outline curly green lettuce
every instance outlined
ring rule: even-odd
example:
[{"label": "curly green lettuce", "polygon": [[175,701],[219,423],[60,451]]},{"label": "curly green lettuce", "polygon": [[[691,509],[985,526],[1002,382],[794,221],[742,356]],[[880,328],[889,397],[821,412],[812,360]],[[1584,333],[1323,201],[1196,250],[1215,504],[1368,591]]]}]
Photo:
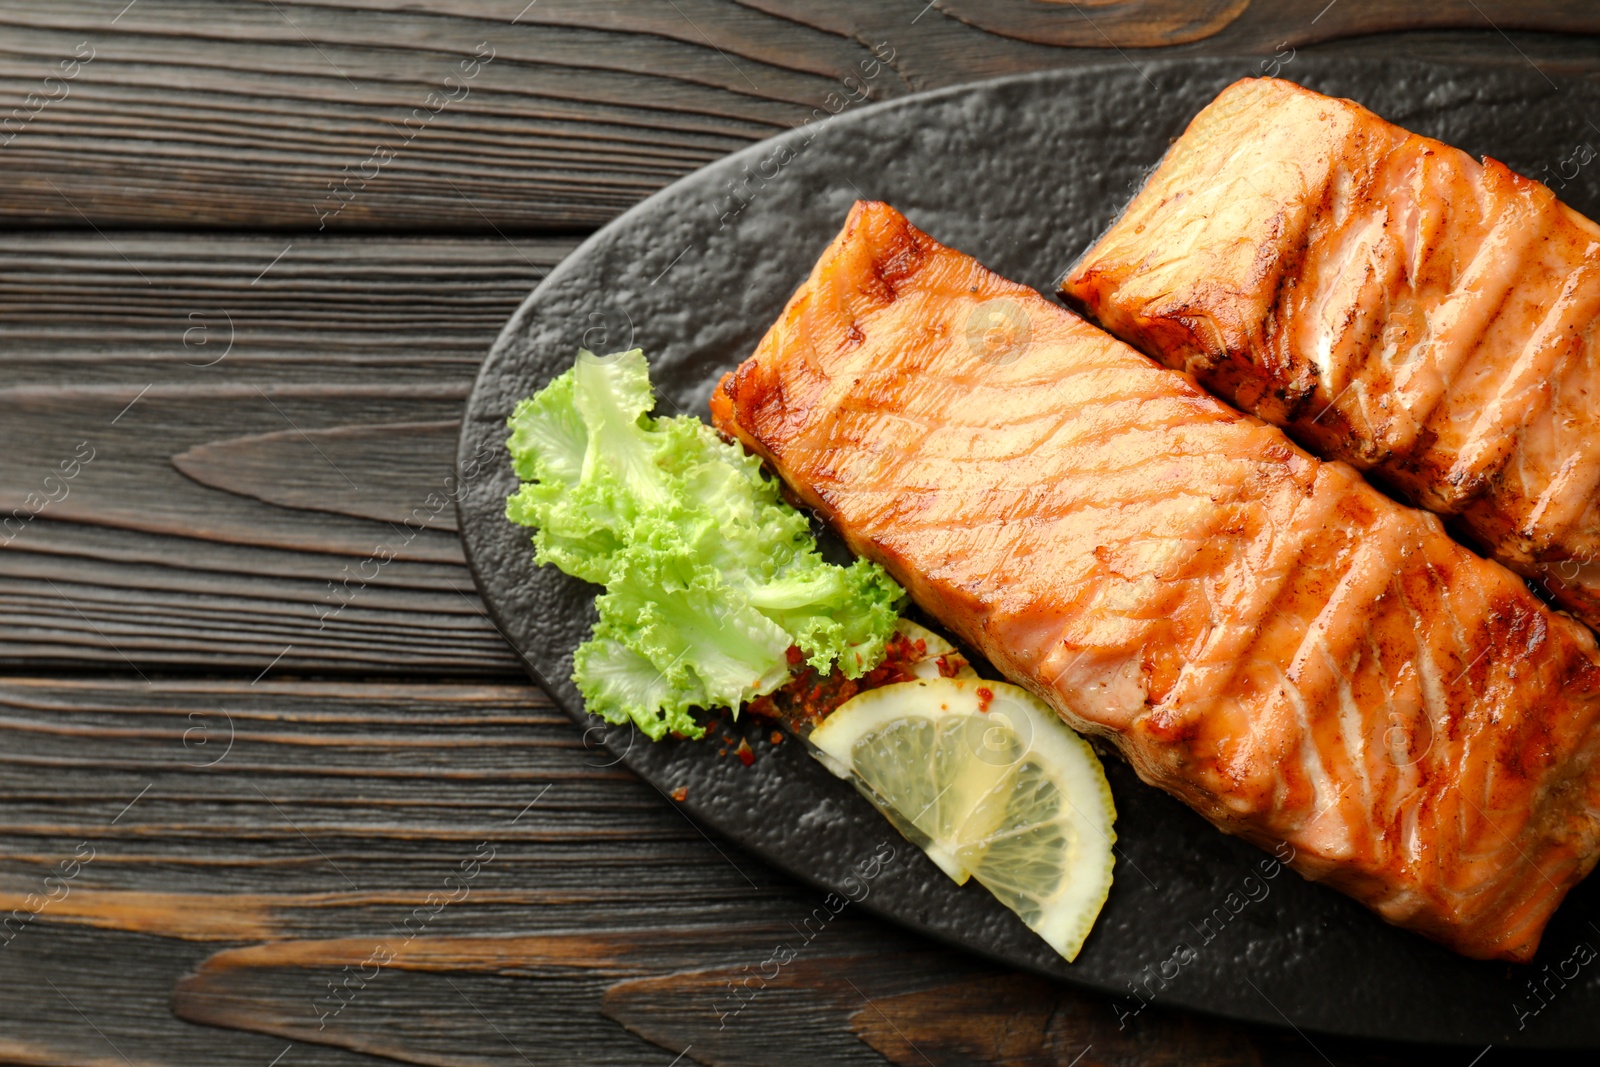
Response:
[{"label": "curly green lettuce", "polygon": [[694,708],[731,708],[771,691],[790,678],[789,648],[798,647],[809,666],[855,678],[880,663],[905,594],[877,564],[859,559],[846,568],[823,560],[804,516],[782,500],[777,483],[763,475],[760,461],[692,416],[652,417],[654,398],[645,357],[638,349],[601,358],[582,350],[573,367],[514,410],[508,447],[522,486],[507,501],[507,518],[534,529],[535,560],[606,588],[595,602],[600,616],[590,639],[577,649],[573,679],[591,711],[616,724],[631,721],[655,741],[672,732],[698,738],[704,733],[691,714]]}]

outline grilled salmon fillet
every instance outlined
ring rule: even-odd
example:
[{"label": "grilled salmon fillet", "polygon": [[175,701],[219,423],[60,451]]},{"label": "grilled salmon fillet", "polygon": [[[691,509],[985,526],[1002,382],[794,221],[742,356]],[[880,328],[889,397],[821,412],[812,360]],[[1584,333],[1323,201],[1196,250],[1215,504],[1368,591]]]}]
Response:
[{"label": "grilled salmon fillet", "polygon": [[1384,121],[1360,106],[1276,79],[1247,79],[1232,85],[1198,115],[1118,221],[1063,279],[1062,296],[1114,334],[1170,367],[1190,371],[1206,388],[1281,427],[1321,457],[1347,460],[1402,498],[1459,521],[1463,536],[1594,625],[1600,625],[1600,365],[1595,328],[1600,312],[1600,226],[1563,204],[1545,186]]},{"label": "grilled salmon fillet", "polygon": [[1528,960],[1561,898],[1594,866],[1600,835],[1600,659],[1588,630],[1545,607],[1514,574],[1452,542],[1435,516],[1384,497],[1347,464],[1315,460],[1276,428],[1235,410],[1055,304],[937,243],[883,203],[860,203],[752,356],[721,381],[711,404],[716,425],[763,456],[860,554],[883,563],[923,607],[1081,731],[1110,740],[1148,782],[1182,799],[1220,828],[1273,849],[1291,843],[1298,871],[1348,892],[1389,919],[1473,957]]}]

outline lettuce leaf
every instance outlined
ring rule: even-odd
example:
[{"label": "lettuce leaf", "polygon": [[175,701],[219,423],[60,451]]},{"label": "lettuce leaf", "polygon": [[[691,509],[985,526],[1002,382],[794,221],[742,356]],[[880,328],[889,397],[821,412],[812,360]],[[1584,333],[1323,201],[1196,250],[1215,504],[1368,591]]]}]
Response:
[{"label": "lettuce leaf", "polygon": [[508,421],[508,446],[521,486],[506,502],[509,520],[534,528],[535,560],[607,588],[595,601],[600,617],[591,639],[577,649],[573,678],[591,711],[614,723],[632,721],[653,740],[673,733],[701,737],[691,709],[738,706],[779,686],[790,677],[789,649],[797,646],[810,666],[858,677],[882,660],[904,593],[879,566],[861,559],[844,568],[823,560],[804,516],[782,500],[777,483],[762,473],[760,460],[691,416],[651,418],[654,398],[644,353],[636,349],[603,357],[581,350],[574,366],[533,397],[521,401]]}]

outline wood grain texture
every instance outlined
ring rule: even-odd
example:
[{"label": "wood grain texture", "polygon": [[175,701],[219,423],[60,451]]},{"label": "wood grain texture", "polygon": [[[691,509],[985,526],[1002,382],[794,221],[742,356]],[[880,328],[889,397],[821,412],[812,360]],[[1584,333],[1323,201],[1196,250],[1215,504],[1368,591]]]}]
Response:
[{"label": "wood grain texture", "polygon": [[[484,0],[444,0],[405,6],[361,2],[231,4],[206,0],[143,0],[118,19],[122,3],[64,0],[44,8],[20,2],[0,6],[0,30],[9,44],[0,95],[20,103],[83,40],[95,51],[64,97],[38,113],[5,149],[4,161],[19,177],[6,211],[14,218],[107,226],[125,221],[316,229],[326,221],[342,229],[393,226],[483,231],[594,225],[704,162],[807,118],[870,51],[866,45],[720,0],[679,0],[678,5],[546,0],[517,17],[521,6]],[[876,79],[880,96],[908,91],[893,74]],[[481,67],[460,67],[477,56],[493,57]]]},{"label": "wood grain texture", "polygon": [[[95,1025],[134,1063],[266,1064],[292,1040],[295,1062],[347,1063],[355,1051],[426,1063],[521,1062],[495,1028],[541,1062],[636,1064],[671,1060],[599,1014],[600,996],[615,981],[691,968],[756,966],[819,907],[821,899],[702,833],[652,788],[617,767],[531,687],[260,681],[53,681],[10,677],[0,683],[0,984],[9,1015],[0,1057],[37,1046],[35,1062],[76,1063],[109,1052]],[[883,924],[844,914],[817,939],[816,952],[904,952],[909,939]],[[313,1008],[332,978],[343,990],[349,964],[371,976],[328,1021]],[[391,945],[396,958],[377,974],[362,966],[376,945]],[[272,1035],[277,1044],[237,1033],[224,1040],[193,1021]]]},{"label": "wood grain texture", "polygon": [[[641,1059],[654,1059],[653,1050],[602,1016],[596,1009],[608,985],[640,974],[734,956],[763,954],[788,928],[737,923],[717,929],[664,927],[648,931],[563,934],[528,937],[420,937],[409,940],[397,933],[332,941],[301,941],[255,946],[217,953],[178,982],[173,995],[174,1013],[193,1022],[270,1034],[299,1042],[330,1045],[405,1062],[453,1067],[488,1067],[519,1062],[531,1052],[545,1062],[585,1062],[596,1046],[631,1047]],[[814,1035],[802,1041],[815,1053],[820,1041]]]},{"label": "wood grain texture", "polygon": [[[851,1031],[897,1066],[933,1063],[941,1067],[1004,1063],[1020,1067],[1059,1067],[1124,1064],[1146,1067],[1181,1067],[1200,1063],[1212,1067],[1307,1067],[1325,1063],[1324,1053],[1305,1040],[1289,1035],[1253,1030],[1174,1012],[1156,1012],[1123,1028],[1098,999],[1064,995],[1059,988],[1029,976],[999,975],[884,997],[856,1007],[849,1021]],[[1322,1040],[1349,1067],[1416,1062],[1392,1049],[1386,1053]]]},{"label": "wood grain texture", "polygon": [[[267,1067],[282,1054],[276,1067],[392,1067],[392,1061],[360,1055],[334,1046],[294,1043],[274,1036],[199,1026],[177,1017],[171,1009],[172,990],[182,976],[201,964],[211,949],[155,937],[38,923],[0,952],[0,993],[4,998],[6,1022],[0,1033],[0,1064],[34,1067],[172,1067],[189,1063],[211,1067]],[[477,1036],[492,1035],[480,1021]]]},{"label": "wood grain texture", "polygon": [[[202,485],[293,510],[323,511],[402,525],[422,518],[413,514],[419,506],[408,484],[419,458],[432,463],[453,455],[459,435],[459,421],[446,419],[432,422],[398,422],[305,431],[290,429],[205,442],[171,458],[172,465],[189,479]],[[429,530],[456,531],[456,519],[452,508],[427,517]],[[361,467],[363,478],[347,483],[341,472],[347,467]],[[282,477],[286,469],[296,472],[293,480]]]},{"label": "wood grain texture", "polygon": [[[216,953],[177,983],[172,1004],[179,1018],[441,1067],[483,1067],[514,1062],[528,1050],[583,1057],[590,1035],[607,1030],[593,1008],[659,1047],[716,1067],[780,1067],[816,1064],[1013,1064],[1031,1067],[1076,1063],[1243,1067],[1259,1063],[1296,1067],[1324,1062],[1315,1048],[1298,1039],[1158,1012],[1121,1030],[1102,1002],[1035,979],[988,972],[955,954],[893,946],[871,953],[871,929],[844,918],[808,944],[790,926],[737,922],[721,928],[667,928],[623,934],[582,933],[524,937],[426,937],[408,941],[395,934],[253,946]],[[799,946],[788,965],[701,966],[723,957],[770,959],[775,945]],[[1366,1066],[1407,1061],[1338,1045],[1342,1062]],[[487,1023],[499,1040],[462,1041]],[[525,1010],[532,994],[546,1010]]]},{"label": "wood grain texture", "polygon": [[1179,45],[1184,53],[1256,53],[1402,27],[1463,30],[1408,42],[1408,54],[1535,62],[1553,71],[1589,64],[1582,41],[1532,37],[1510,44],[1499,30],[1600,31],[1593,6],[1578,0],[1451,0],[1446,4],[1396,5],[1377,0],[1169,3],[1156,0],[1102,0],[1074,4],[1031,0],[937,0],[932,4],[799,0],[544,0],[529,6],[497,0],[429,0],[400,6],[373,0],[231,3],[219,0],[101,0],[3,1],[0,16],[0,170],[10,178],[0,216],[14,223],[109,229],[150,225],[314,231],[384,230],[512,233],[593,227],[704,163],[775,132],[873,101],[999,74],[1119,58],[1113,51]]},{"label": "wood grain texture", "polygon": [[619,981],[604,994],[604,1013],[659,1046],[681,1048],[692,1041],[696,1060],[713,1067],[798,1067],[817,1062],[864,1067],[884,1064],[886,1060],[849,1029],[848,1018],[858,1008],[881,999],[926,989],[941,982],[980,980],[995,973],[958,954],[921,950],[861,953],[840,949],[841,941],[830,937],[780,968],[744,965],[712,968]]},{"label": "wood grain texture", "polygon": [[1298,9],[1295,5],[1258,3],[1256,29],[1268,38],[1276,28],[1289,43],[1303,44],[1349,36],[1434,29],[1488,30],[1498,35],[1508,31],[1544,30],[1578,34],[1600,34],[1600,10],[1591,4],[1566,0],[1527,0],[1517,3],[1485,4],[1478,0],[1435,0],[1426,4],[1397,4],[1381,0],[1346,0],[1330,5],[1325,2]]},{"label": "wood grain texture", "polygon": [[1518,4],[1483,4],[1470,0],[1449,0],[1421,5],[1401,5],[1383,0],[1345,0],[1336,4],[1267,3],[1262,0],[1219,0],[1181,5],[1157,2],[1042,0],[934,0],[935,9],[987,31],[1035,43],[1061,46],[1149,48],[1199,42],[1219,35],[1249,13],[1241,28],[1253,42],[1265,42],[1273,25],[1282,25],[1296,44],[1391,30],[1456,29],[1550,30],[1572,33],[1600,33],[1600,13],[1591,5],[1564,0],[1541,0]]},{"label": "wood grain texture", "polygon": [[[754,865],[727,861],[690,822],[601,750],[585,747],[583,734],[532,687],[264,681],[55,681],[11,677],[0,681],[0,884],[9,901],[35,890],[83,841],[94,854],[70,880],[70,892],[45,915],[81,925],[89,914],[124,929],[201,940],[216,939],[215,920],[200,913],[214,897],[232,897],[222,910],[240,917],[243,936],[328,937],[401,922],[486,842],[496,855],[472,881],[472,899],[450,909],[452,933],[503,933],[558,928],[583,914],[648,925],[669,905],[682,922],[723,921],[727,902],[793,897],[788,885]],[[662,871],[642,886],[636,877],[642,842]]]},{"label": "wood grain texture", "polygon": [[282,653],[274,669],[503,674],[519,671],[513,654],[482,613],[453,531],[455,421],[482,354],[525,292],[573,245],[566,240],[249,238],[59,234],[0,238],[0,455],[0,516],[12,519],[0,534],[0,662],[107,667],[127,672],[222,666],[256,674]]},{"label": "wood grain texture", "polygon": [[[1306,1067],[1333,1062],[1349,1067],[1384,1067],[1403,1064],[1461,1067],[1479,1050],[1430,1050],[1345,1041],[1242,1026],[1152,1007],[1122,1025],[1108,1002],[1031,976],[998,973],[967,957],[924,949],[870,953],[844,952],[803,954],[768,978],[773,968],[723,967],[618,981],[604,994],[603,1011],[631,1030],[668,1049],[693,1043],[693,1056],[711,1067],[802,1067],[813,1062],[910,1067]],[[1576,1065],[1580,1059],[1556,1054],[1540,1062]],[[1480,1064],[1517,1062],[1487,1054]]]},{"label": "wood grain texture", "polygon": [[1190,43],[1214,36],[1248,10],[1251,0],[1212,0],[1180,6],[1153,0],[1019,0],[934,0],[934,9],[989,32],[1041,44],[1087,48],[1112,47],[1149,48]]}]

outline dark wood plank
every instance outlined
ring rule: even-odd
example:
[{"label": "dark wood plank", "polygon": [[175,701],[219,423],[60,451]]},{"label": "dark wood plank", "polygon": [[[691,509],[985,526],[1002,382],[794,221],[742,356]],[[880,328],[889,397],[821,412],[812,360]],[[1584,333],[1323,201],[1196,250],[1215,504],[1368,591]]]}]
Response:
[{"label": "dark wood plank", "polygon": [[1286,1045],[1278,1036],[1155,1010],[1121,1030],[1106,1001],[1021,975],[999,974],[961,956],[927,951],[875,955],[801,955],[780,969],[721,968],[621,981],[606,991],[603,1010],[632,1030],[665,1047],[693,1043],[701,1061],[719,1067],[801,1067],[823,1049],[828,1063],[866,1065],[888,1062],[925,1067],[989,1064],[1035,1067],[1122,1063],[1162,1067],[1241,1067],[1269,1062],[1285,1066],[1323,1062],[1310,1047]]},{"label": "dark wood plank", "polygon": [[[648,925],[669,912],[685,923],[724,921],[731,901],[794,900],[789,884],[752,863],[727,860],[689,821],[602,751],[586,747],[582,733],[530,685],[386,685],[356,682],[43,680],[14,677],[0,680],[0,909],[13,907],[83,841],[94,853],[50,918],[204,941],[226,933],[198,907],[213,895],[248,894],[222,905],[243,937],[331,937],[401,922],[487,840],[496,856],[473,883],[473,899],[451,911],[452,933],[504,933],[565,928],[579,917]],[[648,883],[639,883],[640,863],[660,863]]]},{"label": "dark wood plank", "polygon": [[[1309,1064],[1322,1062],[1313,1049],[1303,1044],[1279,1050],[1280,1042],[1246,1029],[1165,1012],[1122,1028],[1099,998],[1066,996],[1052,985],[1022,975],[1005,975],[873,999],[854,1008],[849,1028],[896,1065],[923,1061],[924,1057],[943,1067],[959,1064],[1004,1062],[1023,1067],[1065,1067],[1071,1063],[1122,1061],[1153,1067],[1242,1067],[1263,1062]],[[1263,1044],[1283,1055],[1263,1055]]]},{"label": "dark wood plank", "polygon": [[[413,1063],[457,1067],[497,1067],[528,1062],[598,1063],[667,1061],[668,1057],[600,1013],[600,1000],[611,983],[662,968],[763,953],[789,929],[740,923],[714,930],[665,926],[654,930],[501,937],[417,936],[397,932],[329,941],[288,941],[225,951],[212,956],[175,985],[172,1010],[190,1022],[270,1034],[298,1042],[332,1046]],[[825,1035],[812,1035],[802,1042],[816,1053]]]},{"label": "dark wood plank", "polygon": [[783,958],[770,950],[754,961],[620,981],[604,993],[603,1010],[608,1016],[656,1044],[668,1048],[692,1045],[695,1059],[712,1067],[803,1067],[818,1062],[856,1067],[877,1067],[888,1061],[851,1030],[848,1019],[859,1006],[938,985],[978,980],[996,972],[957,954],[907,946],[894,951],[857,952],[828,928],[811,942],[794,933],[782,943],[796,954],[784,964],[766,962]]},{"label": "dark wood plank", "polygon": [[1053,1],[1015,0],[999,3],[981,0],[934,0],[933,9],[970,25],[1008,37],[1041,44],[1094,48],[1111,46],[1144,48],[1191,43],[1212,37],[1234,22],[1251,6],[1251,0],[1217,0],[1179,5],[1153,0],[1076,5]]},{"label": "dark wood plank", "polygon": [[575,239],[354,238],[307,235],[284,238],[79,232],[6,233],[0,240],[0,354],[7,388],[66,385],[117,387],[124,403],[148,384],[178,387],[309,382],[436,386],[458,389],[470,386],[482,356],[517,303],[578,243]]},{"label": "dark wood plank", "polygon": [[[444,0],[396,8],[360,2],[230,4],[205,0],[143,0],[119,17],[123,3],[65,0],[45,8],[16,1],[0,6],[0,35],[8,42],[4,95],[17,104],[85,40],[94,57],[52,102],[21,128],[0,159],[18,179],[4,211],[12,218],[82,225],[81,213],[99,224],[269,226],[295,229],[389,227],[489,230],[588,226],[613,216],[662,184],[742,145],[802,121],[870,51],[866,45],[721,0],[679,0],[678,7],[608,0],[543,0],[518,17],[520,5],[484,0]],[[907,86],[891,72],[878,92],[905,92]]]},{"label": "dark wood plank", "polygon": [[1230,1023],[1152,1006],[1123,1025],[1111,1001],[1026,975],[998,973],[969,958],[927,950],[843,952],[831,947],[800,955],[782,966],[730,966],[619,981],[604,994],[604,1012],[631,1030],[668,1049],[692,1046],[692,1056],[711,1067],[801,1067],[815,1062],[908,1067],[1310,1067],[1333,1063],[1346,1067],[1492,1067],[1533,1062],[1574,1067],[1593,1059],[1582,1054],[1540,1053],[1533,1056],[1495,1049],[1451,1049],[1373,1044]]},{"label": "dark wood plank", "polygon": [[[528,685],[399,685],[317,682],[47,680],[0,678],[0,915],[33,914],[0,933],[0,985],[8,996],[0,1063],[23,1047],[55,1050],[53,1063],[95,1062],[98,1025],[134,1063],[267,1063],[292,1040],[296,1062],[350,1062],[300,1057],[314,1045],[377,1052],[420,1063],[513,1062],[496,1026],[540,1063],[641,1064],[657,1054],[598,1013],[602,991],[616,981],[685,969],[760,963],[822,900],[697,829],[661,795],[585,744],[581,732]],[[903,952],[907,939],[885,925],[845,914],[829,925],[818,952]],[[322,1029],[313,1002],[386,943],[398,960]],[[230,1029],[175,1025],[164,1007],[172,995],[181,1017]],[[238,1039],[238,1028],[282,1037],[277,1044]],[[45,979],[85,1010],[82,1020]]]},{"label": "dark wood plank", "polygon": [[[459,436],[459,420],[447,419],[429,422],[397,422],[304,431],[288,429],[205,442],[171,458],[172,466],[195,483],[293,510],[322,511],[402,525],[418,518],[412,514],[419,505],[407,483],[418,460],[436,463],[453,455]],[[427,515],[429,530],[456,531],[453,508]],[[341,473],[349,467],[365,467],[363,479],[347,483]],[[282,477],[285,470],[296,472],[292,480]],[[372,469],[387,459],[387,469]],[[328,462],[312,462],[326,455]]]},{"label": "dark wood plank", "polygon": [[1516,4],[1485,4],[1471,0],[1444,0],[1423,5],[1399,5],[1383,0],[1345,0],[1341,3],[1270,3],[1247,0],[1209,0],[1203,3],[1126,2],[1076,5],[1057,0],[934,0],[933,9],[990,32],[1039,44],[1085,47],[1153,47],[1200,42],[1237,29],[1239,38],[1257,45],[1266,41],[1275,25],[1297,44],[1391,30],[1455,29],[1556,30],[1574,33],[1600,33],[1600,14],[1590,5],[1564,0],[1539,0]]},{"label": "dark wood plank", "polygon": [[14,235],[0,240],[0,395],[7,414],[0,426],[0,517],[11,518],[0,534],[0,662],[107,667],[128,672],[204,666],[259,672],[280,655],[275,670],[515,674],[517,661],[482,612],[454,535],[453,480],[456,419],[482,355],[517,304],[571,241],[307,238],[288,240],[189,236]]},{"label": "dark wood plank", "polygon": [[202,963],[211,947],[134,934],[40,924],[0,952],[0,988],[4,989],[6,1020],[0,1031],[0,1063],[13,1067],[169,1067],[180,1064],[203,1064],[207,1067],[268,1067],[278,1056],[277,1067],[393,1067],[393,1061],[362,1055],[333,1046],[290,1042],[275,1036],[198,1026],[174,1016],[170,1004],[174,986],[183,975]]},{"label": "dark wood plank", "polygon": [[[1107,1001],[1022,975],[997,973],[961,956],[925,951],[876,955],[803,955],[776,971],[731,967],[620,981],[605,994],[605,1013],[661,1046],[693,1044],[702,1062],[722,1067],[801,1067],[817,1054],[819,1035],[826,1035],[827,1063],[864,1064],[888,1062],[918,1067],[993,1064],[1015,1067],[1066,1067],[1070,1064],[1138,1064],[1144,1067],[1243,1067],[1267,1063],[1289,1067],[1324,1062],[1311,1047],[1269,1033],[1155,1010],[1122,1028]],[[1353,1063],[1381,1063],[1364,1054]]]},{"label": "dark wood plank", "polygon": [[1600,16],[1583,0],[1455,0],[1401,7],[1378,0],[1209,0],[1195,4],[1116,0],[1077,5],[1039,0],[937,0],[932,4],[846,0],[677,0],[673,5],[606,0],[430,0],[401,6],[369,0],[239,3],[203,0],[57,0],[47,5],[5,0],[0,5],[0,171],[8,180],[0,218],[29,225],[222,227],[506,233],[592,227],[702,164],[775,132],[858,105],[998,74],[1090,61],[1144,62],[1162,44],[1190,53],[1260,53],[1402,27],[1460,31],[1410,40],[1407,53],[1537,63],[1551,70],[1594,69],[1592,42],[1526,35],[1511,43],[1500,30],[1600,31]]}]

